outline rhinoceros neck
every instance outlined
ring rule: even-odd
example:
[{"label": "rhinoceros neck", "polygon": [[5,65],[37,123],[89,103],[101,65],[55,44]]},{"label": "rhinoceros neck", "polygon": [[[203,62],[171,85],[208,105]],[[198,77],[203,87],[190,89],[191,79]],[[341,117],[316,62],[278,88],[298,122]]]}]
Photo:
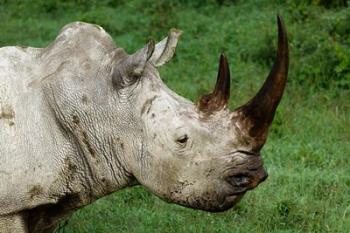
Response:
[{"label": "rhinoceros neck", "polygon": [[[112,97],[107,97],[109,93],[104,93],[102,86],[98,94],[94,93],[93,89],[99,84],[91,85],[91,88],[70,86],[70,88],[61,88],[66,85],[58,80],[52,80],[43,85],[47,100],[54,113],[57,123],[60,124],[63,133],[69,135],[69,139],[76,149],[76,153],[71,161],[77,161],[76,168],[76,174],[83,174],[80,179],[89,194],[93,200],[132,184],[134,180],[128,167],[128,157],[136,153],[141,140],[137,133],[137,128],[127,107],[119,106],[115,105]],[[75,187],[71,187],[72,192],[76,192]]]},{"label": "rhinoceros neck", "polygon": [[73,24],[64,29],[57,38],[55,42],[42,53],[40,58],[43,64],[43,77],[40,82],[47,101],[63,133],[69,135],[69,139],[77,151],[72,159],[75,172],[78,177],[77,185],[69,184],[71,192],[84,192],[88,194],[83,204],[87,204],[92,201],[107,194],[132,184],[134,180],[127,165],[128,155],[136,153],[139,138],[134,135],[136,126],[129,122],[134,122],[129,109],[119,102],[118,97],[108,81],[112,67],[111,61],[115,55],[115,47],[110,37],[99,29],[87,24]]}]

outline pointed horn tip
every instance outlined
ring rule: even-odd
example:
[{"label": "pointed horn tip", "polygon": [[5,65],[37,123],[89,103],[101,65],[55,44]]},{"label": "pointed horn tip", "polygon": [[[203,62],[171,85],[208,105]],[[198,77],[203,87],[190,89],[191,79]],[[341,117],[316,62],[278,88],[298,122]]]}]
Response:
[{"label": "pointed horn tip", "polygon": [[279,14],[277,14],[277,19],[278,25],[284,27],[284,22],[283,17]]},{"label": "pointed horn tip", "polygon": [[277,20],[279,21],[283,21],[283,17],[279,14],[277,14]]},{"label": "pointed horn tip", "polygon": [[278,13],[277,16],[277,21],[278,27],[278,31],[280,35],[286,35],[286,31],[283,18]]},{"label": "pointed horn tip", "polygon": [[227,73],[228,75],[228,81],[230,81],[230,72],[228,60],[226,56],[222,53],[221,52],[219,64],[219,69],[223,68]]},{"label": "pointed horn tip", "polygon": [[220,54],[219,67],[219,73],[218,75],[222,72],[226,73],[228,75],[227,79],[228,77],[228,82],[230,82],[230,73],[228,61],[226,56],[222,53]]},{"label": "pointed horn tip", "polygon": [[224,64],[228,66],[228,62],[227,57],[223,54],[225,53],[221,53],[220,56],[220,64],[224,65],[222,64]]},{"label": "pointed horn tip", "polygon": [[277,54],[280,54],[277,56],[284,56],[281,54],[285,54],[287,57],[288,60],[288,40],[287,31],[284,24],[283,18],[279,15],[277,15],[278,33],[278,49]]}]

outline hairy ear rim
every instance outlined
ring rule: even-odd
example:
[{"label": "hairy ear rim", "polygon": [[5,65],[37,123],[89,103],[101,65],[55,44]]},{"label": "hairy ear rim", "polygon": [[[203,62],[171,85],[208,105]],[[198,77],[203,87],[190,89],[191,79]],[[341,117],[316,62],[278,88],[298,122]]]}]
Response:
[{"label": "hairy ear rim", "polygon": [[154,66],[158,67],[161,66],[170,61],[170,59],[174,56],[177,44],[180,37],[182,33],[182,31],[174,28],[172,28],[169,32],[167,37],[165,38],[161,41],[156,44],[154,52],[150,59]]}]

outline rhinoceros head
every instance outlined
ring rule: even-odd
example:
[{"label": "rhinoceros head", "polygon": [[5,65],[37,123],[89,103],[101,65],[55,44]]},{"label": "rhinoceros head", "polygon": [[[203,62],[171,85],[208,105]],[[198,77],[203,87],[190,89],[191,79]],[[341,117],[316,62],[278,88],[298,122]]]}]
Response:
[{"label": "rhinoceros head", "polygon": [[228,62],[225,56],[221,54],[216,85],[212,93],[199,98],[198,103],[193,103],[178,95],[167,88],[160,78],[156,67],[165,64],[173,55],[180,32],[175,30],[170,31],[169,36],[157,44],[151,42],[144,48],[132,55],[127,55],[115,66],[112,79],[115,87],[120,94],[130,96],[140,123],[142,126],[143,142],[139,149],[140,159],[132,165],[132,173],[140,183],[164,200],[193,208],[201,209],[209,211],[222,211],[231,207],[240,200],[246,191],[254,188],[267,177],[259,151],[263,146],[267,137],[268,128],[273,119],[275,111],[283,93],[286,82],[288,70],[288,49],[286,32],[282,20],[278,16],[278,50],[276,59],[272,69],[261,89],[249,102],[231,112],[227,107],[230,93],[230,75]]}]

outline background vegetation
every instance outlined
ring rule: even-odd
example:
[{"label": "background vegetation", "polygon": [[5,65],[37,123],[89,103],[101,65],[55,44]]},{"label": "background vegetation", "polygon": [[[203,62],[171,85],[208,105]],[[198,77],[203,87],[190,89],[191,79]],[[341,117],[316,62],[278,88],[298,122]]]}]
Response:
[{"label": "background vegetation", "polygon": [[141,187],[130,188],[109,196],[75,213],[71,219],[60,228],[59,232],[350,232],[350,3],[345,0],[158,0],[68,0],[25,1],[11,0],[0,0],[0,46],[10,45],[47,46],[55,37],[62,26],[70,22],[79,20],[101,25],[112,35],[117,45],[132,53],[143,46],[149,38],[162,39],[170,28],[175,27],[184,31],[176,56],[168,65],[160,69],[161,76],[168,86],[185,97],[194,100],[201,94],[210,92],[215,81],[219,52],[224,52],[229,58],[233,78],[231,108],[247,101],[257,90],[266,76],[273,61],[276,45],[276,14],[280,13],[284,18],[289,32],[291,56],[290,73],[287,89],[270,132],[270,137],[262,152],[270,178],[253,192],[247,194],[243,200],[233,209],[224,213],[213,214],[164,203]]}]

